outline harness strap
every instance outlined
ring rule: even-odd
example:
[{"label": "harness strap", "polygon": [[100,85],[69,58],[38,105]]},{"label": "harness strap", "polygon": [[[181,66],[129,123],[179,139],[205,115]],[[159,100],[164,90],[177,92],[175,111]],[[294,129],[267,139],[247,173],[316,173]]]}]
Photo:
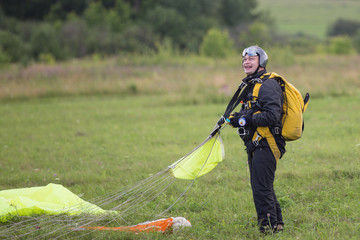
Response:
[{"label": "harness strap", "polygon": [[257,127],[255,134],[253,136],[252,141],[255,147],[257,147],[259,144],[260,140],[265,139],[266,139],[271,150],[276,160],[277,163],[281,156],[281,153],[277,145],[274,137],[268,127]]},{"label": "harness strap", "polygon": [[[255,147],[257,147],[262,139],[266,139],[271,150],[276,160],[277,163],[281,156],[281,153],[277,145],[274,137],[269,128],[270,127],[257,127],[257,128],[252,138],[252,142]],[[257,82],[254,87],[253,92],[254,101],[257,101],[259,93],[260,88],[262,84],[262,82]],[[253,114],[261,113],[258,111]],[[274,130],[279,132],[279,129]],[[267,77],[269,76],[264,76]]]}]

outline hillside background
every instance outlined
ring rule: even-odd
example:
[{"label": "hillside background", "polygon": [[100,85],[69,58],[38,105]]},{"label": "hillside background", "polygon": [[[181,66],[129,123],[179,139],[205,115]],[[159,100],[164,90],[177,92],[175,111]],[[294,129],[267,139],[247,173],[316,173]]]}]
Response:
[{"label": "hillside background", "polygon": [[360,2],[356,0],[333,1],[331,0],[304,0],[300,1],[290,0],[291,1],[277,0],[268,1],[266,0],[258,0],[259,5],[258,8],[262,11],[269,11],[270,15],[275,19],[278,31],[284,34],[302,34],[316,37],[320,39],[325,39],[328,35],[328,31],[335,22],[340,19],[346,19],[356,21],[360,21]]}]

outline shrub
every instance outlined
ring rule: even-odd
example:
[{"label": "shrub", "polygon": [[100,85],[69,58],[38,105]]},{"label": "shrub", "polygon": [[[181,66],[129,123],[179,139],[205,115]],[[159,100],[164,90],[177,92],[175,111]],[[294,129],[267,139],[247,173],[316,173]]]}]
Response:
[{"label": "shrub", "polygon": [[107,13],[105,17],[105,21],[109,23],[112,31],[119,32],[123,30],[130,21],[132,10],[131,12],[131,7],[129,3],[128,3],[123,0],[116,0],[114,8],[107,11]]},{"label": "shrub", "polygon": [[295,62],[295,56],[293,52],[289,46],[285,46],[280,47],[277,47],[269,48],[269,50],[267,50],[267,52],[269,56],[269,65],[275,64],[274,65],[286,66],[290,66],[294,64]]},{"label": "shrub", "polygon": [[33,32],[30,40],[32,48],[32,53],[34,58],[39,58],[40,54],[44,53],[48,53],[53,55],[57,60],[61,60],[65,59],[66,55],[62,45],[61,44],[60,37],[59,35],[51,24],[47,23],[41,23]]},{"label": "shrub", "polygon": [[3,54],[6,54],[10,59],[10,61],[15,62],[19,61],[23,58],[27,56],[29,51],[29,47],[22,41],[20,37],[8,31],[4,31],[0,30],[0,46],[2,49]]},{"label": "shrub", "polygon": [[114,37],[117,44],[118,49],[126,52],[137,53],[146,53],[149,49],[156,50],[155,44],[160,41],[160,36],[154,33],[150,27],[144,24],[143,26],[137,25],[131,25],[126,27],[122,33],[115,36]]},{"label": "shrub", "polygon": [[265,47],[271,44],[272,35],[270,29],[264,24],[260,22],[254,22],[254,23],[250,25],[247,31],[244,31],[240,34],[239,39],[240,46],[243,48],[253,45],[257,45],[260,46]]},{"label": "shrub", "polygon": [[346,36],[337,36],[339,37],[334,37],[330,39],[329,49],[330,53],[335,54],[350,54],[353,52],[352,41],[350,37]]},{"label": "shrub", "polygon": [[360,53],[360,28],[356,33],[353,38],[353,45],[357,52]]},{"label": "shrub", "polygon": [[0,68],[7,65],[8,64],[9,64],[11,59],[10,56],[9,56],[3,51],[1,45],[0,47]]},{"label": "shrub", "polygon": [[339,36],[343,35],[354,36],[356,33],[360,28],[360,22],[358,21],[348,20],[342,19],[338,19],[334,24],[330,26],[328,32],[328,36]]},{"label": "shrub", "polygon": [[292,51],[296,54],[311,54],[315,52],[316,50],[316,46],[319,42],[319,40],[314,39],[308,36],[294,36],[296,37],[289,38],[287,41]]},{"label": "shrub", "polygon": [[98,25],[104,23],[104,21],[106,14],[106,10],[103,6],[101,2],[102,1],[93,1],[95,2],[91,2],[87,9],[86,9],[84,13],[84,17],[86,21],[89,26],[93,26]]},{"label": "shrub", "polygon": [[176,9],[163,7],[161,6],[156,6],[152,11],[148,12],[145,19],[152,27],[156,33],[157,33],[163,38],[167,37],[171,39],[171,40],[174,45],[186,48],[187,43],[188,39],[186,39],[185,34],[187,31],[186,24],[186,20],[184,16],[179,12]]},{"label": "shrub", "polygon": [[78,19],[74,19],[66,22],[62,25],[61,30],[61,36],[66,49],[68,55],[72,57],[81,57],[85,56],[88,52],[88,48],[87,47],[85,43],[84,45],[85,39],[89,38],[88,37],[88,30],[87,26],[84,21]]},{"label": "shrub", "polygon": [[39,61],[43,63],[53,65],[55,62],[55,58],[52,54],[48,53],[41,53],[39,56]]},{"label": "shrub", "polygon": [[201,55],[217,58],[222,58],[230,55],[234,52],[233,41],[231,40],[227,31],[221,31],[217,29],[210,29],[204,37],[202,44],[201,42],[200,51]]}]

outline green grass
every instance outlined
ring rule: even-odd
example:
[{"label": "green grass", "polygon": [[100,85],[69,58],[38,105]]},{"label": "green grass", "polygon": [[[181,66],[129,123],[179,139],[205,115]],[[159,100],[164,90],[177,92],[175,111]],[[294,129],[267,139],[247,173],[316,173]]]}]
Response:
[{"label": "green grass", "polygon": [[[205,139],[224,110],[229,97],[221,86],[227,86],[233,91],[242,75],[241,70],[235,62],[210,62],[175,64],[118,64],[124,59],[114,59],[101,62],[81,61],[77,63],[66,63],[49,66],[36,65],[21,69],[15,67],[1,72],[0,131],[0,190],[45,185],[52,182],[62,184],[76,194],[80,194],[85,201],[139,181],[163,169],[189,152]],[[358,163],[360,151],[360,96],[359,73],[357,69],[360,56],[306,56],[295,59],[295,64],[284,67],[279,62],[272,63],[271,69],[283,75],[303,92],[309,91],[312,96],[305,117],[305,131],[302,139],[287,144],[287,154],[279,161],[276,175],[275,188],[282,206],[285,223],[285,232],[279,235],[262,237],[266,239],[358,239],[359,231],[360,168]],[[257,230],[256,215],[251,191],[244,147],[233,128],[227,127],[222,132],[227,159],[211,172],[197,180],[188,193],[170,212],[170,216],[183,216],[192,222],[193,227],[171,235],[152,234],[94,233],[87,238],[96,237],[100,239],[257,239],[262,238]],[[170,204],[180,193],[175,189],[166,193],[169,201],[161,204]],[[136,83],[137,91],[126,89],[129,83]]]},{"label": "green grass", "polygon": [[[0,129],[1,162],[0,175],[1,189],[45,185],[51,182],[62,184],[77,194],[83,194],[84,200],[105,194],[109,191],[143,179],[167,166],[197,146],[207,135],[223,110],[224,104],[168,105],[166,96],[117,96],[81,96],[79,97],[35,99],[27,101],[4,102],[0,106],[0,126],[7,126]],[[360,150],[360,128],[358,124],[360,117],[359,96],[351,97],[332,97],[312,99],[305,116],[306,127],[303,139],[288,144],[286,155],[279,161],[275,186],[283,209],[287,231],[275,238],[279,239],[287,239],[295,236],[304,239],[355,239],[359,232],[360,171],[358,161]],[[175,207],[171,214],[188,218],[194,226],[177,234],[173,238],[212,239],[237,239],[241,238],[256,239],[261,236],[257,233],[255,210],[253,206],[249,184],[245,153],[241,141],[234,131],[229,127],[224,129],[222,135],[224,140],[226,155],[226,161],[218,166],[214,171],[200,178],[192,188],[182,205]],[[159,235],[154,235],[158,238],[169,238]]]},{"label": "green grass", "polygon": [[359,21],[360,3],[359,1],[349,0],[338,1],[320,0],[307,0],[297,1],[275,0],[270,1],[264,0],[258,0],[259,9],[269,11],[271,16],[275,18],[280,33],[295,34],[302,33],[322,39],[326,38],[327,31],[331,24],[340,18],[350,20]]}]

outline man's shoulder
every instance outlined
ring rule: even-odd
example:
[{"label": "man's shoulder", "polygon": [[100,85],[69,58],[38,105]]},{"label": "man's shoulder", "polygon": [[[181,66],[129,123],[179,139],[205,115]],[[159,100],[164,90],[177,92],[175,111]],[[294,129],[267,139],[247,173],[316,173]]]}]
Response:
[{"label": "man's shoulder", "polygon": [[265,86],[268,87],[280,87],[279,83],[277,78],[268,78],[264,80],[262,84],[265,88]]},{"label": "man's shoulder", "polygon": [[279,83],[277,78],[275,78],[271,77],[271,78],[264,79],[264,80],[259,90],[259,95],[265,94],[268,95],[274,94],[274,92],[282,92],[281,87]]}]

